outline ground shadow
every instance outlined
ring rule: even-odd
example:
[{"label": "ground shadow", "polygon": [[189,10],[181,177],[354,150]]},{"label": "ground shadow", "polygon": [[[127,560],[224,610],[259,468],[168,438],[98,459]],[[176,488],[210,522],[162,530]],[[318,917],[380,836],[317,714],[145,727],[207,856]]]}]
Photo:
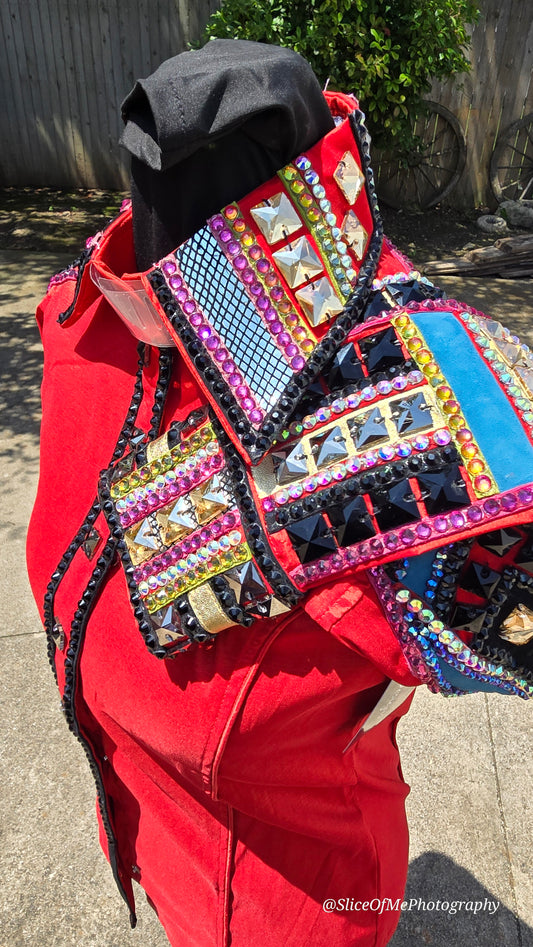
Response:
[{"label": "ground shadow", "polygon": [[[404,902],[409,906],[402,912],[398,928],[388,947],[443,947],[479,947],[483,945],[497,945],[501,947],[533,947],[533,929],[501,902],[502,892],[491,891],[478,881],[475,876],[445,855],[437,852],[428,852],[411,862]],[[497,910],[489,907],[495,903],[499,903]],[[477,904],[477,909],[464,907]],[[462,909],[457,908],[458,902],[462,902]],[[437,909],[438,901],[442,907]],[[456,907],[453,914],[453,903]]]}]

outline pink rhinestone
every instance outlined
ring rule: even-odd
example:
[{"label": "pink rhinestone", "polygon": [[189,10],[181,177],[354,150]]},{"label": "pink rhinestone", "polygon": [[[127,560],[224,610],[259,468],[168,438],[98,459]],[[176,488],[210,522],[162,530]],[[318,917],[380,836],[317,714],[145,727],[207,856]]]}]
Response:
[{"label": "pink rhinestone", "polygon": [[241,405],[244,411],[247,412],[253,410],[255,406],[255,402],[253,398],[247,397],[241,400]]},{"label": "pink rhinestone", "polygon": [[223,516],[222,521],[224,528],[229,529],[234,526],[236,522],[236,516],[232,513],[227,513]]},{"label": "pink rhinestone", "polygon": [[258,297],[259,296],[263,293],[263,288],[261,284],[257,282],[255,282],[250,285],[250,293],[254,296]]},{"label": "pink rhinestone", "polygon": [[446,532],[448,529],[448,524],[447,520],[443,517],[436,517],[433,524],[435,529],[439,532]]},{"label": "pink rhinestone", "polygon": [[215,359],[219,362],[224,362],[228,357],[229,353],[227,349],[221,346],[215,353]]},{"label": "pink rhinestone", "polygon": [[272,512],[275,508],[275,504],[272,498],[268,497],[262,501],[262,506],[265,513]]},{"label": "pink rhinestone", "polygon": [[255,275],[253,271],[249,268],[245,270],[241,275],[242,281],[248,285],[252,284],[255,280]]},{"label": "pink rhinestone", "polygon": [[299,355],[291,360],[291,367],[296,371],[302,370],[305,366],[305,359]]},{"label": "pink rhinestone", "polygon": [[191,324],[195,327],[204,326],[203,319],[201,313],[195,310],[191,315],[189,320]]},{"label": "pink rhinestone", "polygon": [[261,410],[255,407],[249,414],[250,421],[255,425],[260,424],[262,421],[264,416]]},{"label": "pink rhinestone", "polygon": [[247,262],[246,258],[241,254],[235,257],[233,261],[234,266],[237,270],[242,271],[247,267]]},{"label": "pink rhinestone", "polygon": [[236,388],[236,392],[235,392],[238,398],[243,398],[248,396],[250,392],[250,390],[247,385],[241,384]]},{"label": "pink rhinestone", "polygon": [[231,386],[235,388],[241,384],[243,380],[242,376],[237,372],[229,374],[228,381]]},{"label": "pink rhinestone", "polygon": [[181,277],[175,275],[170,277],[169,281],[169,285],[172,290],[176,291],[180,289],[183,285],[183,281]]},{"label": "pink rhinestone", "polygon": [[175,273],[177,268],[175,262],[171,260],[166,260],[162,266],[162,270],[166,276],[171,276],[171,274]]}]

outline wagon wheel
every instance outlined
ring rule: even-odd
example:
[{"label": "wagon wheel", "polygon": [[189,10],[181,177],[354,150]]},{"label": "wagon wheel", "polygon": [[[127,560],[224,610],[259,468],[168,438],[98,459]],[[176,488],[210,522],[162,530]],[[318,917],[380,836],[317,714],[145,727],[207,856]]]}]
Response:
[{"label": "wagon wheel", "polygon": [[507,127],[499,136],[491,158],[490,167],[490,182],[494,195],[499,202],[507,200],[533,199],[533,112]]},{"label": "wagon wheel", "polygon": [[377,192],[381,201],[394,208],[415,208],[423,210],[433,207],[452,191],[459,180],[466,161],[466,143],[462,129],[456,117],[447,109],[438,103],[424,102],[415,121],[413,128],[415,143],[413,147],[401,152],[382,152],[378,157],[376,177]]}]

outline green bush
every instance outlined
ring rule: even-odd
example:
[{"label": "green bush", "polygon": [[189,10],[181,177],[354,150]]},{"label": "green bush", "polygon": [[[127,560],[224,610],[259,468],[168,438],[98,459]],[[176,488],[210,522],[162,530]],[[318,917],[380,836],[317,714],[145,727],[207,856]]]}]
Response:
[{"label": "green bush", "polygon": [[334,89],[354,92],[361,102],[376,144],[384,146],[392,135],[398,142],[409,137],[409,128],[422,96],[429,90],[432,78],[442,79],[470,68],[464,53],[469,44],[467,26],[477,18],[477,4],[471,0],[329,0],[223,0],[221,7],[209,20],[204,38],[240,38],[291,47],[307,58],[321,82]]}]

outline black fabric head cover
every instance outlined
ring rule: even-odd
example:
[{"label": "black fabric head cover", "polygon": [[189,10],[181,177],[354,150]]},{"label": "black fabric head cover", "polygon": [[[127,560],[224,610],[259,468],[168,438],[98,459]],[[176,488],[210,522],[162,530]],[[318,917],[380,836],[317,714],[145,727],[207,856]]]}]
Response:
[{"label": "black fabric head cover", "polygon": [[316,77],[304,59],[290,49],[246,41],[216,39],[197,51],[183,53],[163,63],[149,78],[139,80],[122,104],[122,115],[126,124],[120,142],[131,154],[134,241],[138,268],[144,270],[184,241],[225,204],[243,197],[333,128],[333,121]]}]

